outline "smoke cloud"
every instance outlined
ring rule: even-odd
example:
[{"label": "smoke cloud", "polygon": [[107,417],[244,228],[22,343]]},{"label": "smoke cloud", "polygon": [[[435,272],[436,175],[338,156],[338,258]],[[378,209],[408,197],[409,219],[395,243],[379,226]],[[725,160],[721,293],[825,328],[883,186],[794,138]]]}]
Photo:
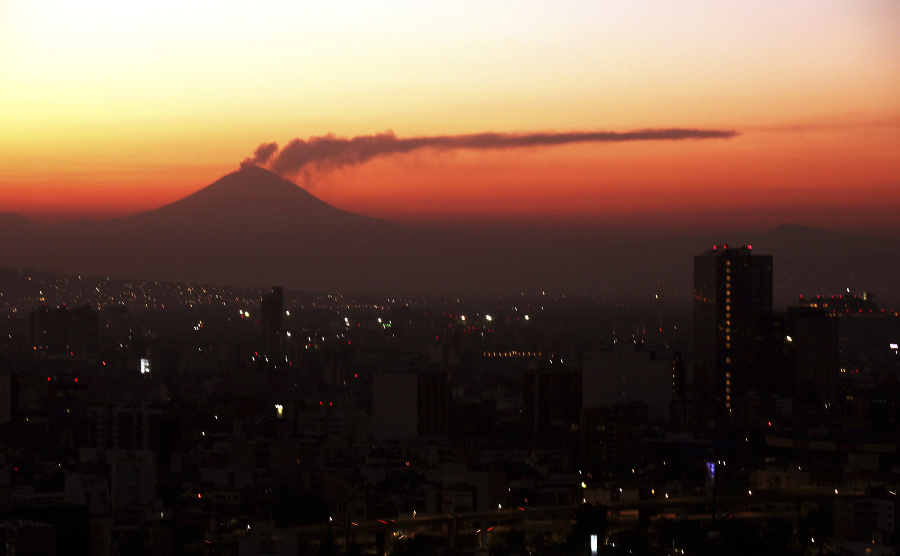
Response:
[{"label": "smoke cloud", "polygon": [[427,148],[444,150],[457,149],[468,149],[475,150],[520,148],[590,142],[606,143],[615,142],[699,139],[726,139],[738,134],[734,131],[671,128],[673,129],[652,129],[623,132],[585,132],[514,134],[490,133],[399,138],[390,131],[380,134],[343,138],[332,134],[306,139],[293,139],[279,151],[277,143],[263,143],[241,164],[263,166],[280,175],[290,175],[313,167],[318,170],[327,170],[362,164],[374,158],[400,154]]},{"label": "smoke cloud", "polygon": [[252,165],[260,166],[264,165],[278,150],[278,144],[273,142],[274,143],[264,143],[259,145],[255,150],[252,156],[247,158],[241,163],[241,167],[254,166]]}]

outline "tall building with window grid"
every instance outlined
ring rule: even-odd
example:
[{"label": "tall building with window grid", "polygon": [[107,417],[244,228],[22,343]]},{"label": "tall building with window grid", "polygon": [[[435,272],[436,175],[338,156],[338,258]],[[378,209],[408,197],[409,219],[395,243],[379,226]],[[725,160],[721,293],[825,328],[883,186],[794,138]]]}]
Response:
[{"label": "tall building with window grid", "polygon": [[694,258],[694,392],[700,423],[715,426],[730,422],[750,423],[753,419],[752,414],[760,399],[771,390],[771,373],[767,347],[771,336],[773,271],[772,256],[754,254],[750,245],[735,247],[719,245]]}]

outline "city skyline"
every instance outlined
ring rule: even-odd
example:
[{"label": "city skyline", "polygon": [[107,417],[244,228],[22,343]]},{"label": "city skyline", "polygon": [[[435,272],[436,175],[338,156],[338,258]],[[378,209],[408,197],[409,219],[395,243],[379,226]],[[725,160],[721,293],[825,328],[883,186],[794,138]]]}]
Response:
[{"label": "city skyline", "polygon": [[893,231],[900,202],[900,36],[900,7],[890,2],[697,4],[687,7],[648,1],[630,5],[462,3],[441,7],[396,3],[366,7],[353,4],[301,8],[287,3],[127,6],[98,1],[77,7],[40,2],[2,7],[0,68],[8,78],[0,93],[0,189],[4,211],[48,222],[84,217],[100,220],[155,208],[182,198],[238,167],[260,145],[333,136],[348,139],[392,133],[398,138],[575,133],[625,134],[643,130],[688,129],[734,131],[728,140],[596,142],[483,150],[428,148],[373,159],[357,166],[289,173],[285,176],[342,210],[403,222],[535,220],[673,227],[764,229],[786,223],[868,232]]}]

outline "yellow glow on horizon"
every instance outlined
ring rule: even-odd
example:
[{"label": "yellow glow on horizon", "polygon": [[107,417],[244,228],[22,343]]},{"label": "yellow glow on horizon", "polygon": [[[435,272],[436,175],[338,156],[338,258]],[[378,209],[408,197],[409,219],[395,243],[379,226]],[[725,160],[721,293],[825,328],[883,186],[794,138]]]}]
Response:
[{"label": "yellow glow on horizon", "polygon": [[[137,2],[38,0],[0,4],[0,190],[4,211],[33,210],[52,202],[98,214],[115,199],[116,211],[136,210],[198,189],[233,168],[260,143],[331,133],[348,136],[393,130],[400,136],[470,133],[697,127],[747,131],[736,140],[682,145],[599,145],[510,152],[408,155],[324,178],[335,186],[324,197],[349,208],[389,205],[402,215],[434,207],[462,211],[476,199],[498,206],[519,187],[533,197],[519,210],[540,210],[539,187],[550,187],[560,201],[551,209],[561,214],[586,210],[581,198],[599,182],[606,188],[644,187],[665,196],[674,186],[731,187],[748,203],[756,187],[787,187],[790,179],[809,187],[900,186],[896,153],[900,144],[900,4],[892,1],[778,2],[572,2],[469,0],[440,4],[407,1],[302,3],[285,0],[243,1]],[[775,128],[801,122],[804,132]],[[588,210],[601,210],[602,194]]]}]

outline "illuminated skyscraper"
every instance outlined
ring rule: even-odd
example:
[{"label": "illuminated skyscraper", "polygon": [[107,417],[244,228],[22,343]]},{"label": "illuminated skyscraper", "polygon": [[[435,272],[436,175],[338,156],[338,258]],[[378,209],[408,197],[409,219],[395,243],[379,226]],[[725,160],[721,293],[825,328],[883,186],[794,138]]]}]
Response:
[{"label": "illuminated skyscraper", "polygon": [[715,425],[740,419],[744,423],[750,422],[751,396],[761,396],[770,390],[770,373],[767,349],[772,317],[772,256],[754,256],[750,245],[733,248],[723,244],[694,257],[694,340],[695,362],[694,388],[700,423]]}]

